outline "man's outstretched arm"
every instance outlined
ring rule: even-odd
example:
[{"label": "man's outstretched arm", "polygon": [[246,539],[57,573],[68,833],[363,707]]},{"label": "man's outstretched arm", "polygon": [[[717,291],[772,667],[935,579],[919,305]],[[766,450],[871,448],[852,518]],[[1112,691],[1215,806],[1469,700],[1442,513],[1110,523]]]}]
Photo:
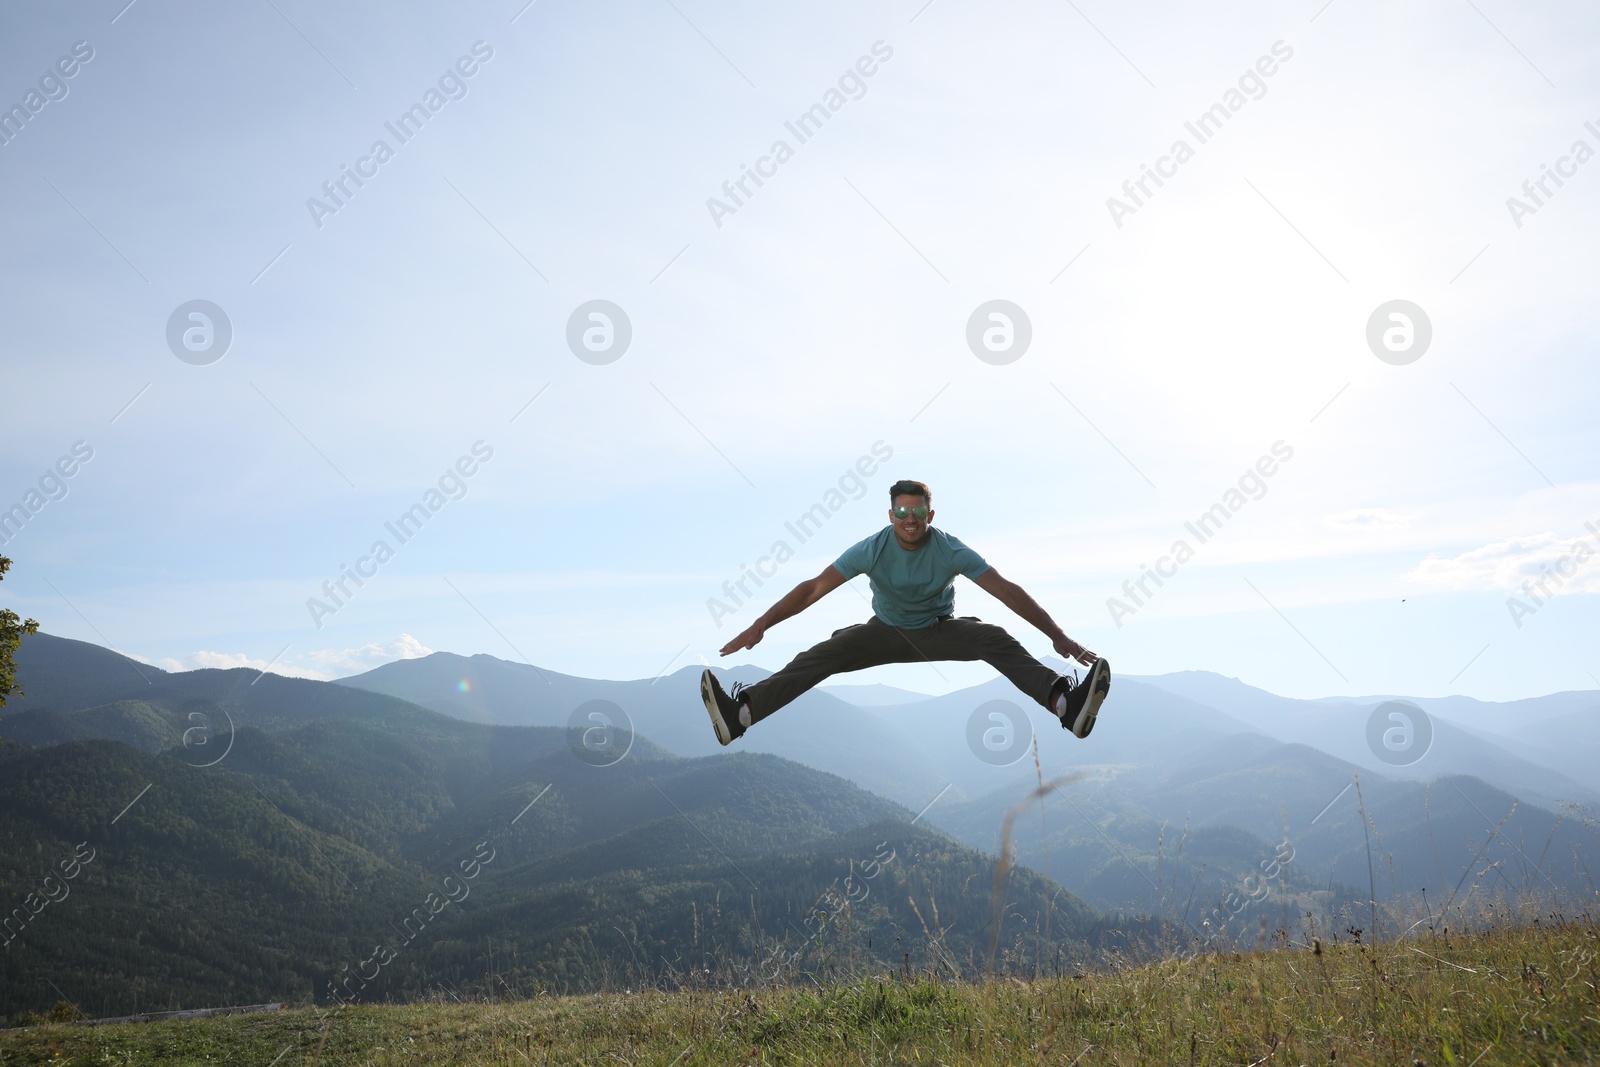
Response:
[{"label": "man's outstretched arm", "polygon": [[720,656],[726,656],[738,650],[751,648],[761,640],[766,629],[806,609],[826,594],[844,583],[845,579],[831,563],[816,577],[802,582],[778,601],[745,630],[720,649]]},{"label": "man's outstretched arm", "polygon": [[1054,650],[1063,657],[1075,659],[1087,666],[1093,665],[1100,657],[1066,635],[1043,608],[1021,587],[1005,578],[992,567],[974,580],[976,584],[992,595],[1013,612],[1037,628],[1052,640]]}]

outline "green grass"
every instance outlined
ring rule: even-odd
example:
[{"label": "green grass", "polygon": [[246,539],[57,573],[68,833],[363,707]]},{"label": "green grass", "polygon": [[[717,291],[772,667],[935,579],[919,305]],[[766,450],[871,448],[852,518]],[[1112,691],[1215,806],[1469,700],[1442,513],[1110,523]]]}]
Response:
[{"label": "green grass", "polygon": [[1425,937],[1373,946],[1353,942],[1161,961],[1075,978],[959,984],[887,976],[821,987],[622,993],[518,1001],[300,1008],[278,1014],[97,1027],[46,1025],[0,1033],[0,1064],[226,1064],[232,1067],[296,1067],[303,1064],[613,1065],[848,1064],[1385,1064],[1571,1064],[1600,1062],[1600,929],[1591,923],[1546,920],[1527,927]]}]

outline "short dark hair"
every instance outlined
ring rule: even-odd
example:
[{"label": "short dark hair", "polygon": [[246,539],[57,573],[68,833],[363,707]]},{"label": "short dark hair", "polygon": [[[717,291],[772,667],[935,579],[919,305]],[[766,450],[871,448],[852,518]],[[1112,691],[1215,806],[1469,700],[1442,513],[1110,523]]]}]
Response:
[{"label": "short dark hair", "polygon": [[921,495],[925,500],[927,505],[931,506],[931,492],[925,483],[913,480],[902,479],[894,483],[889,489],[891,504],[895,497],[902,495]]}]

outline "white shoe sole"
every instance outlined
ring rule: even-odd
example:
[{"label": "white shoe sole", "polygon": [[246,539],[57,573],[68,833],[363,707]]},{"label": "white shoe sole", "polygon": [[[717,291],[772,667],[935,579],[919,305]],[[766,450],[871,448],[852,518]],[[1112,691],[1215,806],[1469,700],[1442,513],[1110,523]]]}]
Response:
[{"label": "white shoe sole", "polygon": [[1109,691],[1109,666],[1106,660],[1100,658],[1091,668],[1082,684],[1090,687],[1083,705],[1070,731],[1080,739],[1087,737],[1093,729],[1099,709]]},{"label": "white shoe sole", "polygon": [[702,698],[720,744],[726,746],[730,744],[733,738],[720,712],[716,696],[714,676],[709,668],[703,672],[700,686]]}]

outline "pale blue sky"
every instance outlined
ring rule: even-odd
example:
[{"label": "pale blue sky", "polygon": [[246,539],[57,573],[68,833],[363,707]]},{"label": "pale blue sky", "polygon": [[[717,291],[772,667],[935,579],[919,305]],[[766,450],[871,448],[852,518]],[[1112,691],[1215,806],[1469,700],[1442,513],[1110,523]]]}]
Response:
[{"label": "pale blue sky", "polygon": [[[1600,685],[1600,556],[1579,563],[1518,627],[1506,599],[1583,539],[1600,551],[1595,409],[1600,161],[1571,155],[1578,140],[1600,152],[1600,14],[1588,5],[1487,2],[1181,5],[896,3],[759,6],[647,0],[602,8],[550,0],[430,6],[255,0],[223,6],[120,1],[7,6],[0,14],[0,105],[52,94],[0,148],[5,325],[0,509],[54,493],[0,549],[16,561],[0,600],[63,634],[169,666],[250,663],[327,678],[425,649],[491,653],[583,676],[644,677],[707,657],[779,594],[881,526],[889,482],[911,476],[934,486],[937,520],[1034,594],[1071,633],[1130,674],[1208,668],[1287,695],[1459,692],[1494,699]],[[770,669],[868,610],[859,578],[739,658]],[[1018,304],[1031,320],[1031,346],[1010,364],[982,362],[966,344],[968,316],[995,298]],[[1429,349],[1404,366],[1381,361],[1366,344],[1368,317],[1396,298],[1420,305],[1433,327]],[[168,317],[197,298],[222,307],[234,336],[221,360],[194,366],[167,347]],[[565,341],[573,310],[599,298],[627,312],[633,341],[613,363],[580,361]],[[479,441],[493,454],[405,545],[385,529]],[[805,546],[784,530],[878,444],[894,454]],[[1280,440],[1293,454],[1205,545],[1185,530]],[[718,627],[706,602],[783,538],[798,552]],[[382,538],[396,553],[319,627],[306,603]],[[319,228],[306,202],[382,138],[394,152]],[[1118,627],[1107,602],[1183,538],[1195,552]],[[886,667],[860,677],[935,693],[984,679],[986,666]],[[706,205],[781,140],[793,151],[730,216]],[[1038,654],[1049,642],[962,579],[956,609],[1006,624]],[[1115,221],[1107,202],[1149,164],[1170,174],[1132,214]],[[450,95],[407,144],[385,129],[444,78]],[[803,144],[786,127],[845,78],[835,113]],[[1518,221],[1506,205],[1548,166],[1569,174]],[[1228,119],[1203,144],[1187,128],[1245,78]],[[45,472],[81,440],[94,454],[58,487]],[[94,51],[62,84],[46,77],[80,40]],[[447,72],[479,42],[493,55],[457,82]],[[1163,164],[1180,138],[1193,156]]]}]

